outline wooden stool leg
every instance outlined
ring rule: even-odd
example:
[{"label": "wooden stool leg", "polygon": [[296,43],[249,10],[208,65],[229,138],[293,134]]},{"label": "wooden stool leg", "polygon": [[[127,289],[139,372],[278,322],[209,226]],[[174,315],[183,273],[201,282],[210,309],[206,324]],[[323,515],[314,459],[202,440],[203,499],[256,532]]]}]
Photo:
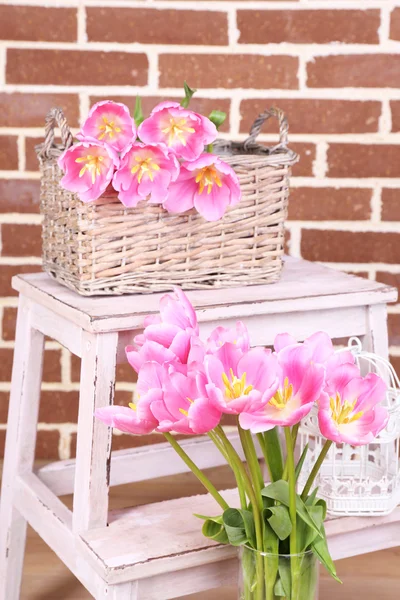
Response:
[{"label": "wooden stool leg", "polygon": [[14,496],[14,481],[19,473],[32,471],[34,458],[41,383],[44,346],[44,335],[30,327],[30,304],[22,297],[19,302],[9,410],[1,497],[0,518],[0,600],[18,600],[20,596],[20,589],[26,537],[26,522],[13,506]]},{"label": "wooden stool leg", "polygon": [[96,598],[96,600],[139,600],[138,586],[138,582],[129,582],[121,584],[106,586],[100,593]]},{"label": "wooden stool leg", "polygon": [[376,305],[368,306],[367,320],[368,332],[364,339],[365,350],[366,349],[379,355],[383,358],[388,359],[389,357],[388,329],[387,316],[387,308],[386,304],[380,304]]},{"label": "wooden stool leg", "polygon": [[97,527],[107,526],[109,477],[111,446],[111,430],[94,417],[94,411],[98,408],[112,404],[114,395],[116,361],[118,333],[91,334],[84,331],[83,335],[80,392],[78,423],[76,467],[74,492],[73,523],[74,531],[78,533]]}]

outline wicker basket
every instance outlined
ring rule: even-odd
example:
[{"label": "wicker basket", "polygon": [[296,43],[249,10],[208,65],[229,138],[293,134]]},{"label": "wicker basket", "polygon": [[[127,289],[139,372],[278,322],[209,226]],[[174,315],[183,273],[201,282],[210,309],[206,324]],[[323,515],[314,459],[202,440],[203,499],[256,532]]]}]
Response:
[{"label": "wicker basket", "polygon": [[[213,148],[238,174],[243,198],[237,206],[229,209],[219,222],[206,222],[195,210],[179,215],[171,215],[160,206],[142,202],[135,208],[126,208],[118,201],[116,192],[111,189],[95,202],[86,204],[60,186],[62,173],[57,164],[59,155],[74,142],[61,109],[52,109],[46,120],[46,135],[44,143],[36,148],[41,168],[41,211],[43,215],[43,269],[61,283],[83,295],[113,295],[165,291],[177,284],[184,289],[197,289],[220,288],[271,283],[278,280],[281,272],[284,238],[284,223],[287,212],[290,168],[298,159],[297,155],[287,148],[287,122],[282,112],[276,109],[268,110],[255,121],[248,139],[243,143],[233,143],[218,139]],[[277,146],[268,149],[255,143],[263,122],[271,116],[278,117],[280,128],[280,140]],[[61,145],[54,144],[54,129],[56,125],[61,129]]]}]

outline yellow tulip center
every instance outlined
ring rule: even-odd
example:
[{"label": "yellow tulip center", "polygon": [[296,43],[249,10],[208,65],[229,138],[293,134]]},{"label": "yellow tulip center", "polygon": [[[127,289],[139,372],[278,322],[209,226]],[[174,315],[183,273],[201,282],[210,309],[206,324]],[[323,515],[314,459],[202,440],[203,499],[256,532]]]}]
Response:
[{"label": "yellow tulip center", "polygon": [[225,388],[225,396],[228,401],[239,398],[244,395],[248,395],[253,389],[253,385],[246,385],[246,373],[244,373],[240,379],[235,376],[232,369],[230,369],[230,379],[224,372],[222,375],[222,380],[224,384]]},{"label": "yellow tulip center", "polygon": [[215,184],[219,187],[223,186],[222,185],[219,172],[217,170],[212,164],[211,166],[207,166],[199,170],[196,177],[195,181],[199,184],[199,194],[202,194],[203,190],[207,187],[207,194],[210,194],[213,186]]},{"label": "yellow tulip center", "polygon": [[99,130],[102,132],[98,138],[100,140],[104,139],[107,135],[111,140],[115,135],[116,133],[120,133],[122,131],[120,127],[116,125],[114,121],[110,121],[106,118],[108,117],[102,116],[103,124],[99,126]]},{"label": "yellow tulip center", "polygon": [[293,396],[293,385],[289,383],[288,377],[286,377],[284,381],[283,389],[278,389],[274,396],[269,400],[269,404],[282,411],[286,406],[286,405]]},{"label": "yellow tulip center", "polygon": [[137,404],[133,403],[129,403],[128,407],[129,405],[129,409],[130,408],[136,412],[137,410]]},{"label": "yellow tulip center", "polygon": [[101,171],[100,166],[104,159],[104,156],[96,156],[89,154],[88,155],[80,157],[75,160],[76,163],[85,163],[81,169],[79,173],[79,177],[82,177],[87,170],[91,175],[92,183],[94,184],[97,175],[101,175]]},{"label": "yellow tulip center", "polygon": [[186,146],[186,140],[185,133],[194,133],[195,129],[186,125],[187,121],[185,118],[175,119],[171,117],[169,120],[169,125],[161,130],[163,134],[168,134],[168,146],[172,146],[176,138],[181,142],[183,146]]},{"label": "yellow tulip center", "polygon": [[133,174],[137,173],[138,181],[140,183],[144,175],[147,175],[151,181],[155,180],[154,179],[154,172],[159,171],[160,169],[159,165],[154,162],[153,158],[149,157],[144,159],[140,156],[136,156],[135,160],[138,164],[134,165],[131,169],[131,173]]},{"label": "yellow tulip center", "polygon": [[336,398],[330,398],[330,406],[332,413],[332,418],[338,425],[351,423],[359,419],[364,413],[364,411],[360,411],[354,414],[353,413],[357,400],[351,403],[346,400],[342,405],[340,393],[336,393]]},{"label": "yellow tulip center", "polygon": [[[188,417],[188,410],[187,410],[183,408],[179,408],[179,412],[185,416]],[[186,399],[189,404],[192,404],[194,401],[191,399],[187,397]]]}]

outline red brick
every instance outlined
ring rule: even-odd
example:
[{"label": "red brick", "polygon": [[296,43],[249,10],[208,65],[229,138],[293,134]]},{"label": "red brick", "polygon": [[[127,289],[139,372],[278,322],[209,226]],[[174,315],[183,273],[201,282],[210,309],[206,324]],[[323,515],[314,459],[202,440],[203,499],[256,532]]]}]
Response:
[{"label": "red brick", "polygon": [[7,58],[6,79],[7,83],[46,85],[50,84],[61,85],[103,85],[107,86],[118,85],[147,85],[148,61],[146,55],[141,53],[61,50],[27,49],[12,48],[7,50]]},{"label": "red brick", "polygon": [[63,8],[31,6],[5,6],[3,5],[1,9],[0,32],[0,39],[22,41],[46,41],[73,42],[77,40],[77,8]]},{"label": "red brick", "polygon": [[41,232],[41,225],[4,224],[1,226],[2,234],[2,254],[5,256],[40,256],[42,247]]},{"label": "red brick", "polygon": [[[115,433],[112,438],[112,451],[146,446],[161,443],[165,443],[165,437],[161,434],[156,433],[147,435],[140,436],[136,435],[121,434]],[[70,454],[72,459],[76,457],[76,434],[72,434],[71,439]],[[185,436],[176,436],[176,439],[183,439]]]},{"label": "red brick", "polygon": [[[137,379],[136,373],[128,363],[125,363],[117,365],[116,376],[116,382],[135,382]],[[80,358],[76,356],[71,354],[71,381],[76,382],[80,382],[80,376],[81,362]]]},{"label": "red brick", "polygon": [[[224,123],[220,129],[220,131],[225,132],[229,131],[230,127],[229,115],[231,103],[229,99],[213,99],[198,97],[196,93],[191,100],[190,105],[190,109],[207,116],[214,110],[220,110],[226,113],[227,117]],[[143,113],[146,118],[155,106],[159,103],[166,100],[172,100],[180,102],[183,95],[179,97],[173,97],[169,96],[159,97],[141,97]],[[113,96],[113,100],[116,102],[121,102],[128,106],[132,116],[134,112],[136,97],[128,96]],[[106,97],[95,96],[90,98],[91,105],[102,100],[106,99]]]},{"label": "red brick", "polygon": [[387,188],[382,190],[382,215],[381,217],[383,221],[400,221],[400,189]]},{"label": "red brick", "polygon": [[[289,125],[289,133],[304,133],[308,134],[317,133],[354,133],[377,132],[381,110],[381,103],[377,101],[358,101],[311,99],[295,99],[270,98],[266,99],[250,99],[242,101],[240,106],[241,116],[240,131],[244,133],[248,132],[256,117],[268,107],[276,106],[283,110],[288,117]],[[278,132],[278,126],[275,120],[270,119],[264,126],[263,132]]]},{"label": "red brick", "polygon": [[310,143],[294,142],[296,143],[290,143],[289,147],[299,154],[300,158],[299,162],[295,164],[292,168],[292,172],[293,176],[313,176],[313,164],[315,159],[316,151],[315,145]]},{"label": "red brick", "polygon": [[9,398],[9,392],[0,392],[0,423],[2,424],[7,423],[8,416]]},{"label": "red brick", "polygon": [[25,163],[26,161],[25,167],[26,171],[30,171],[34,172],[39,170],[39,164],[36,152],[34,148],[44,140],[41,138],[37,138],[25,137]]},{"label": "red brick", "polygon": [[89,41],[156,44],[213,45],[226,45],[228,41],[228,22],[226,13],[217,11],[167,10],[140,8],[96,8],[87,8],[87,29]]},{"label": "red brick", "polygon": [[389,342],[389,345],[393,346],[400,345],[400,314],[389,314],[388,317]]},{"label": "red brick", "polygon": [[8,136],[2,135],[0,138],[0,170],[14,170],[18,169],[18,161],[17,136]]},{"label": "red brick", "polygon": [[[59,350],[46,350],[44,358],[43,381],[48,382],[61,382],[61,365],[60,361],[61,355]],[[7,348],[0,348],[0,381],[6,382],[11,380],[11,374],[14,350]]]},{"label": "red brick", "polygon": [[344,188],[340,189],[334,188],[297,188],[295,187],[291,189],[289,207],[289,219],[294,220],[314,221],[337,220],[366,220],[370,218],[371,214],[371,202],[372,190],[364,189]]},{"label": "red brick", "polygon": [[395,132],[399,132],[400,130],[400,100],[394,100],[390,102],[391,113],[392,119],[392,131]]},{"label": "red brick", "polygon": [[[15,339],[15,330],[17,313],[17,309],[12,307],[4,307],[3,312],[2,332],[3,336],[3,340],[7,341],[11,341]],[[3,266],[0,271],[2,272],[4,268]]]},{"label": "red brick", "polygon": [[400,357],[396,356],[390,356],[390,361],[396,372],[400,377]]},{"label": "red brick", "polygon": [[[400,296],[400,273],[394,273],[378,271],[376,274],[376,280],[389,286],[398,288],[399,296]],[[398,301],[400,301],[400,298],[398,298]]]},{"label": "red brick", "polygon": [[0,127],[10,126],[17,127],[44,127],[45,117],[49,110],[54,107],[60,107],[67,118],[69,125],[75,127],[79,125],[79,99],[77,95],[67,94],[8,93],[0,93]]},{"label": "red brick", "polygon": [[357,232],[303,229],[301,235],[301,254],[303,258],[315,261],[352,263],[360,263],[385,262],[391,264],[400,263],[400,233]]},{"label": "red brick", "polygon": [[290,230],[286,229],[285,228],[284,245],[284,250],[285,254],[290,254],[291,237],[291,233]]},{"label": "red brick", "polygon": [[[41,271],[40,265],[0,265],[0,296],[16,296],[17,292],[11,287],[11,278],[16,275],[20,274],[31,273],[36,273]],[[13,337],[9,339],[14,339]]]},{"label": "red brick", "polygon": [[39,213],[40,203],[40,182],[37,180],[0,179],[0,212],[35,213]]},{"label": "red brick", "polygon": [[42,391],[39,415],[39,421],[45,423],[55,423],[76,422],[78,413],[78,391],[65,391],[56,390],[52,391]]},{"label": "red brick", "polygon": [[[37,435],[36,446],[35,459],[49,460],[55,460],[59,458],[59,454],[58,449],[60,434],[58,430],[52,431],[39,431]],[[6,434],[5,430],[0,430],[0,458],[4,458],[4,452],[5,438]]]},{"label": "red brick", "polygon": [[187,80],[192,87],[200,88],[247,88],[264,89],[273,88],[294,89],[298,88],[298,59],[290,56],[235,55],[231,54],[188,54],[184,55],[172,54],[162,54],[159,58],[160,80],[160,87],[181,87],[183,81]]},{"label": "red brick", "polygon": [[400,55],[392,54],[362,54],[358,55],[339,55],[333,56],[317,57],[308,63],[307,69],[308,77],[307,83],[308,87],[321,88],[364,87],[370,88],[381,87],[386,87],[395,88],[400,87]]},{"label": "red brick", "polygon": [[376,10],[308,10],[293,11],[283,10],[239,10],[237,20],[240,33],[239,43],[263,44],[267,43],[301,43],[310,44],[314,43],[323,44],[332,42],[374,44],[379,42],[378,30],[380,25],[380,12]]},{"label": "red brick", "polygon": [[328,150],[328,177],[347,177],[351,178],[364,177],[399,177],[400,151],[400,145],[378,144],[380,145],[364,144],[330,144]]},{"label": "red brick", "polygon": [[391,14],[390,29],[390,39],[396,40],[400,40],[400,7],[395,7]]}]

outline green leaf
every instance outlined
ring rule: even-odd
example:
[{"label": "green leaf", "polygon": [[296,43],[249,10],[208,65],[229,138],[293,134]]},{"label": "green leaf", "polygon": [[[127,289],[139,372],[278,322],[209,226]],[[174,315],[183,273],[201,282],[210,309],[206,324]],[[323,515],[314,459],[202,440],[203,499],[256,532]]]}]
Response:
[{"label": "green leaf", "polygon": [[195,514],[194,516],[201,519],[204,519],[205,521],[202,528],[202,532],[204,536],[215,541],[219,543],[225,544],[229,544],[228,536],[227,536],[223,522],[223,516],[212,517]]},{"label": "green leaf", "polygon": [[309,444],[307,443],[303,450],[303,451],[297,464],[295,470],[295,475],[296,483],[300,474],[309,448]]},{"label": "green leaf", "polygon": [[283,459],[281,446],[279,436],[279,431],[277,427],[276,427],[264,433],[264,437],[267,457],[268,457],[268,465],[271,475],[273,482],[281,480],[283,473],[284,468],[283,463]]},{"label": "green leaf", "polygon": [[[298,551],[302,552],[306,551],[315,539],[321,535],[320,532],[319,534],[307,524],[303,521],[299,521],[297,529]],[[307,512],[309,513],[310,517],[318,527],[319,532],[320,531],[323,524],[324,515],[324,511],[323,507],[318,505],[312,506],[306,506]]]},{"label": "green leaf", "polygon": [[286,596],[287,600],[291,600],[291,571],[290,562],[288,559],[280,557],[279,560],[279,569],[278,567],[281,582]]},{"label": "green leaf", "polygon": [[239,546],[245,544],[251,544],[254,548],[256,544],[255,539],[255,530],[253,514],[250,511],[231,508],[225,510],[223,514],[223,522],[230,544],[234,546]]},{"label": "green leaf", "polygon": [[225,112],[217,110],[213,110],[208,117],[211,122],[213,122],[217,129],[218,130],[222,125],[226,119],[227,115]]},{"label": "green leaf", "polygon": [[334,579],[340,583],[343,582],[337,577],[335,565],[330,555],[326,539],[326,535],[324,526],[322,526],[321,529],[322,536],[318,537],[312,544],[312,550],[316,555],[324,566]]},{"label": "green leaf", "polygon": [[144,121],[144,119],[141,102],[141,97],[137,94],[136,99],[134,113],[134,120],[137,127]]},{"label": "green leaf", "polygon": [[315,504],[316,500],[317,492],[318,494],[318,488],[315,488],[311,494],[310,494],[305,502],[305,503],[307,506]]},{"label": "green leaf", "polygon": [[265,579],[267,590],[267,597],[270,597],[275,585],[278,573],[279,561],[279,540],[275,532],[269,524],[267,517],[269,513],[269,509],[264,509],[262,512],[262,517],[264,521],[264,552],[270,555],[267,559],[268,567],[265,573]]},{"label": "green leaf", "polygon": [[[289,483],[283,480],[279,480],[265,487],[261,492],[262,495],[273,499],[289,507]],[[319,529],[317,525],[310,516],[301,498],[297,494],[296,499],[296,509],[297,513],[302,520],[319,534]]]},{"label": "green leaf", "polygon": [[275,586],[274,587],[274,595],[280,597],[284,597],[286,596],[286,592],[284,590],[281,578],[279,577],[276,582]]},{"label": "green leaf", "polygon": [[266,509],[265,513],[270,513],[270,516],[267,517],[268,522],[280,540],[285,540],[290,534],[292,529],[292,525],[288,508],[284,505],[280,505]]},{"label": "green leaf", "polygon": [[180,104],[183,108],[188,108],[189,105],[192,97],[197,90],[195,89],[191,89],[188,85],[186,81],[184,83],[184,88],[185,96],[182,100]]}]

